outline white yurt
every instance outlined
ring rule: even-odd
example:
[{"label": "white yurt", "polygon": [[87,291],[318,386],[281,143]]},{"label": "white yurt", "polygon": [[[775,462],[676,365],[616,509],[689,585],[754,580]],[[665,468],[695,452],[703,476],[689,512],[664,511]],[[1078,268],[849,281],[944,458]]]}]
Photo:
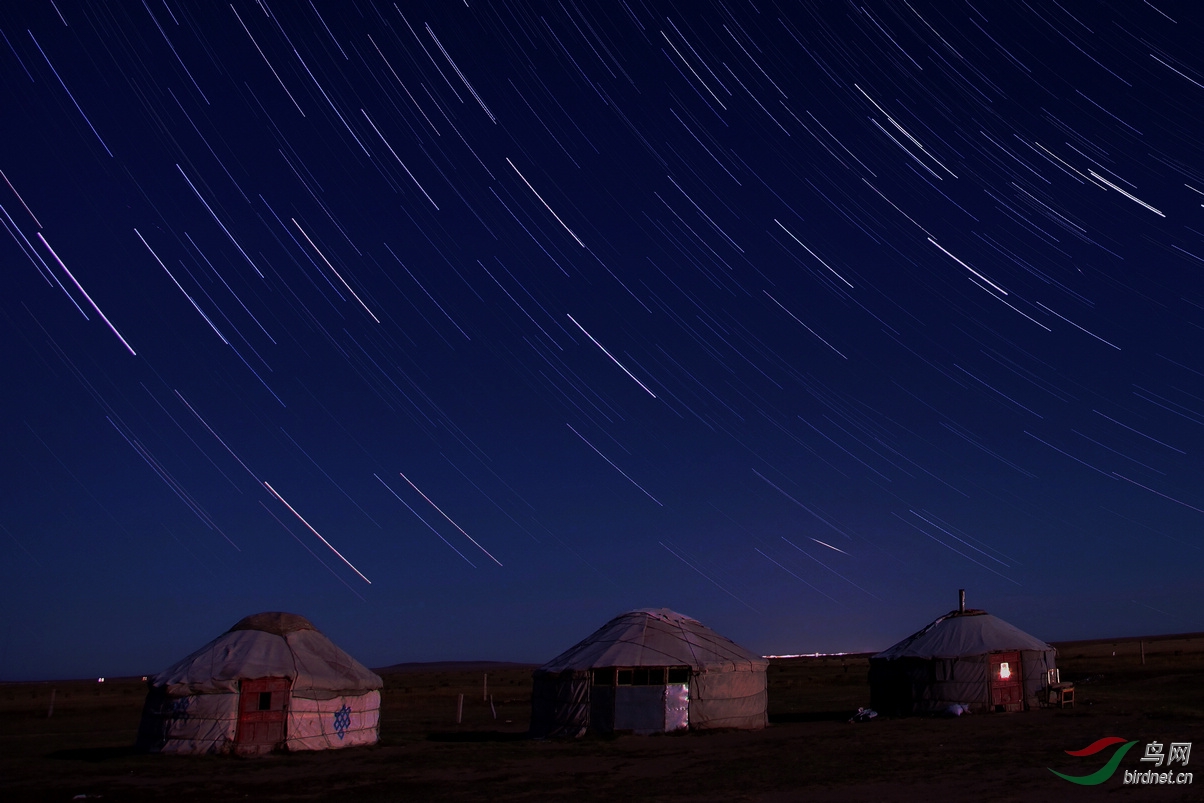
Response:
[{"label": "white yurt", "polygon": [[280,750],[319,750],[371,744],[378,742],[381,678],[340,649],[303,617],[292,613],[269,612],[247,616],[213,641],[151,678],[138,735],[138,747],[152,752],[175,753],[226,753],[253,754]]},{"label": "white yurt", "polygon": [[667,609],[641,609],[622,614],[535,671],[533,681],[531,735],[536,736],[582,736],[587,730],[649,734],[688,729],[738,728],[759,729],[767,724],[766,659],[741,647],[689,617]]},{"label": "white yurt", "polygon": [[963,591],[957,609],[945,614],[917,632],[870,659],[871,706],[879,712],[897,715],[947,712],[953,710],[972,712],[1022,711],[1038,707],[1050,670],[1055,669],[1056,651],[1051,645],[982,610],[965,608]]}]

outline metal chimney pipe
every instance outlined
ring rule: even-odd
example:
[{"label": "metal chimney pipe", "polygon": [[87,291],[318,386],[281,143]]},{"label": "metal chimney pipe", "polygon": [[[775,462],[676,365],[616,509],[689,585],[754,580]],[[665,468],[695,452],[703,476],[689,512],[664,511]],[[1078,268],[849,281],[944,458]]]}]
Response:
[{"label": "metal chimney pipe", "polygon": [[959,589],[959,613],[965,613],[965,589]]}]

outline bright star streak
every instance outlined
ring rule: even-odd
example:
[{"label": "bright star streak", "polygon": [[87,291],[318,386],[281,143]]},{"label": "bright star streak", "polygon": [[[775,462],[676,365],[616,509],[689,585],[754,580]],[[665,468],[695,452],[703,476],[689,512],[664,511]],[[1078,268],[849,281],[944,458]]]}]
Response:
[{"label": "bright star streak", "polygon": [[427,199],[438,212],[438,206],[401,159],[365,110],[361,108],[361,111],[372,127],[384,143],[394,157],[406,172]]},{"label": "bright star streak", "polygon": [[786,538],[782,537],[784,541],[797,550],[835,575],[859,590],[876,599],[882,599],[862,587],[813,556]]},{"label": "bright star streak", "polygon": [[1119,351],[1122,349],[1120,347],[1098,336],[1063,316],[1044,304],[1038,301],[1037,305],[1083,332],[1105,344]]},{"label": "bright star streak", "polygon": [[255,474],[238,456],[200,415],[180,392],[179,390],[174,390],[176,395],[202,424],[219,442],[227,451],[251,476],[257,483],[261,482]]},{"label": "bright star streak", "polygon": [[424,519],[382,479],[374,472],[373,476],[376,477],[387,490],[414,514],[416,518],[426,526],[442,541],[467,563],[474,568],[477,567],[470,560],[445,538],[431,525]]},{"label": "bright star streak", "polygon": [[1162,493],[1113,471],[1112,474],[1117,477],[1152,493],[1170,501],[1197,512],[1204,513],[1204,510]]},{"label": "bright star streak", "polygon": [[1016,585],[1022,585],[1022,584],[984,564],[974,558],[944,542],[932,535],[913,523],[904,519],[897,513],[892,513],[892,515],[923,534],[927,537],[949,550],[961,556],[992,573]]},{"label": "bright star streak", "polygon": [[30,215],[39,228],[44,228],[40,222],[9,180],[2,170],[0,170],[0,175]]},{"label": "bright star streak", "polygon": [[443,511],[412,482],[403,473],[399,472],[400,476],[450,523],[488,557],[500,566],[504,565],[490,553],[479,543],[465,532],[462,528]]},{"label": "bright star streak", "polygon": [[1166,215],[1154,207],[1138,198],[1102,176],[1093,170],[1088,170],[1091,176],[1137,204],[1153,212],[1161,217],[1165,218]]},{"label": "bright star streak", "polygon": [[843,550],[814,538],[809,537],[809,539],[816,543],[846,555],[850,554]]},{"label": "bright star streak", "polygon": [[190,295],[185,290],[147,242],[140,232],[135,228],[135,233],[143,243],[159,265],[163,268],[176,286],[185,296],[195,309],[205,320],[222,341],[227,345],[231,345],[226,337],[217,328],[213,322]]},{"label": "bright star streak", "polygon": [[653,392],[637,378],[624,366],[603,346],[570,315],[566,316],[600,349],[619,367],[643,389],[653,398],[657,398]]},{"label": "bright star streak", "polygon": [[282,80],[246,26],[241,19],[233,5],[230,5],[231,8],[240,24],[247,33],[252,42],[279,83],[302,117],[306,116],[303,111]]},{"label": "bright star streak", "polygon": [[769,556],[758,548],[753,549],[768,560],[818,593],[834,602],[839,601],[827,594],[800,576]]},{"label": "bright star streak", "polygon": [[952,259],[1004,296],[1008,295],[1007,291],[992,282],[973,268],[938,244],[933,238],[929,237],[928,241]]},{"label": "bright star streak", "polygon": [[135,351],[100,309],[67,268],[57,254],[45,239],[39,231],[35,234],[54,258],[58,264],[104,321],[132,355],[137,356]]},{"label": "bright star streak", "polygon": [[290,219],[330,269],[340,280],[377,324],[382,323],[378,319],[333,266],[295,219],[291,218]]},{"label": "bright star streak", "polygon": [[827,268],[851,289],[855,289],[853,285],[819,257],[807,246],[800,241],[794,234],[787,229],[777,219],[773,219],[775,223],[810,254],[813,257]]},{"label": "bright star streak", "polygon": [[793,319],[809,331],[813,335],[839,356],[843,359],[848,359],[845,355],[838,350],[820,336],[812,329],[804,323],[788,309],[779,302],[771,295],[767,291],[763,290],[766,296],[788,314]]},{"label": "bright star streak", "polygon": [[254,262],[230,232],[228,228],[224,225],[193,183],[184,172],[178,163],[175,165],[177,169],[201,202],[219,226],[256,272],[260,278],[265,278],[263,274]]},{"label": "bright star streak", "polygon": [[663,504],[637,483],[614,463],[595,447],[570,425],[566,423],[566,426],[593,450],[597,454],[601,457],[625,478],[662,508]]},{"label": "bright star streak", "polygon": [[759,613],[757,610],[716,581],[696,566],[668,546],[663,542],[657,542],[667,551],[684,564],[706,579],[711,583],[728,595],[750,609]]},{"label": "bright star streak", "polygon": [[35,247],[18,227],[15,221],[1,203],[0,210],[8,222],[3,224],[17,243],[19,248],[25,253],[41,276],[46,280],[48,285],[57,286],[67,297],[86,320],[91,320],[68,291],[51,268],[37,251]]},{"label": "bright star streak", "polygon": [[989,554],[983,550],[976,547],[944,527],[929,519],[914,510],[909,510],[910,513],[931,526],[937,529],[987,558],[992,560],[1007,568],[1011,568],[1009,564]]},{"label": "bright star streak", "polygon": [[320,540],[358,575],[366,582],[370,584],[372,582],[332,545],[311,525],[268,483],[264,481],[263,485],[283,504]]},{"label": "bright star streak", "polygon": [[490,120],[496,124],[497,120],[487,107],[483,101],[456,64],[438,39],[428,23],[424,26],[439,49],[481,107]]},{"label": "bright star streak", "polygon": [[311,549],[282,521],[277,517],[275,513],[271,510],[260,499],[259,504],[268,514],[316,560],[341,583],[364,602],[368,601],[361,595]]},{"label": "bright star streak", "polygon": [[27,32],[44,58],[62,87],[91,130],[110,157],[114,156],[75,98],[68,88],[49,58],[42,49],[32,31],[27,29]]},{"label": "bright star streak", "polygon": [[541,202],[545,207],[579,245],[584,248],[584,244],[547,203],[534,188],[508,157],[506,160],[528,187],[531,191]]}]

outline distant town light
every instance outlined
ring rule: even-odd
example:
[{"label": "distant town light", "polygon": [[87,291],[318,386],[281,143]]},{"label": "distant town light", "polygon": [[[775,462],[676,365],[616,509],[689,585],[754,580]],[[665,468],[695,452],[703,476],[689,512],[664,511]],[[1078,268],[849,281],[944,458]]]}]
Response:
[{"label": "distant town light", "polygon": [[103,683],[105,682],[105,678],[103,677],[99,677],[97,680],[98,683]]}]

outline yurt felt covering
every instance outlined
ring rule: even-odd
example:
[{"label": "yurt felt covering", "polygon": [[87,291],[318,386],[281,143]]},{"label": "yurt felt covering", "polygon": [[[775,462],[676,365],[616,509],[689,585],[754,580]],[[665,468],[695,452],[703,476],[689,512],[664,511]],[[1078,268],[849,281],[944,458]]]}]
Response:
[{"label": "yurt felt covering", "polygon": [[327,749],[374,743],[378,740],[381,678],[339,648],[302,616],[275,612],[249,615],[220,636],[152,678],[139,731],[138,745],[153,752],[198,753],[238,751],[240,690],[249,679],[284,678],[288,692],[283,739],[278,746],[290,750]]},{"label": "yurt felt covering", "polygon": [[888,714],[941,713],[956,705],[971,712],[992,711],[990,684],[990,656],[995,653],[1018,652],[1021,660],[1024,706],[1031,709],[1039,706],[1039,695],[1046,683],[1046,671],[1055,667],[1056,650],[1046,643],[983,610],[953,611],[888,649],[870,658],[871,708]]},{"label": "yurt felt covering", "polygon": [[[533,678],[531,734],[538,736],[579,736],[590,728],[605,732],[618,729],[649,733],[688,727],[694,729],[728,728],[759,729],[767,723],[766,659],[743,648],[691,618],[667,609],[642,609],[620,615],[582,641],[537,669]],[[597,682],[598,676],[609,677],[603,670],[636,670],[642,668],[665,672],[666,682],[628,686]]]}]

